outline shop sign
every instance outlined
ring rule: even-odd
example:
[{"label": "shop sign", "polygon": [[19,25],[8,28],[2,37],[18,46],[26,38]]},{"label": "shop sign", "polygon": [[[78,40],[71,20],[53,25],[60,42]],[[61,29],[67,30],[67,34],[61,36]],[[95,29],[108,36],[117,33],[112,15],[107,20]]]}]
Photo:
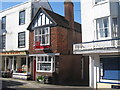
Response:
[{"label": "shop sign", "polygon": [[26,55],[26,52],[3,52],[1,53],[0,54],[1,55]]}]

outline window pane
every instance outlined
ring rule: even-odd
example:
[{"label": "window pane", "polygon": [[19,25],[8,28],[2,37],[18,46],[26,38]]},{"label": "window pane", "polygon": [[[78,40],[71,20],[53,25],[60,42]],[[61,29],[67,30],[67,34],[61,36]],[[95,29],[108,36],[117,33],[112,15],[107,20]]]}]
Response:
[{"label": "window pane", "polygon": [[42,57],[42,61],[44,61],[44,57],[42,55],[41,59]]},{"label": "window pane", "polygon": [[96,20],[97,24],[97,29],[99,38],[104,38],[109,36],[109,24],[108,17],[99,19]]},{"label": "window pane", "polygon": [[6,41],[6,36],[4,34],[2,37],[2,47],[4,50],[6,43],[5,44]]},{"label": "window pane", "polygon": [[41,43],[41,36],[39,36],[39,40]]},{"label": "window pane", "polygon": [[104,33],[103,29],[100,29],[100,37],[104,37]]},{"label": "window pane", "polygon": [[39,63],[37,63],[37,70],[39,70]]},{"label": "window pane", "polygon": [[51,62],[51,56],[48,56],[48,61]]},{"label": "window pane", "polygon": [[37,35],[37,30],[33,31],[35,32],[35,35]]},{"label": "window pane", "polygon": [[25,47],[25,32],[21,32],[19,33],[18,34],[18,47]]},{"label": "window pane", "polygon": [[2,17],[2,29],[6,29],[6,17]]},{"label": "window pane", "polygon": [[49,43],[49,35],[46,35],[46,44]]},{"label": "window pane", "polygon": [[47,56],[45,56],[45,61],[47,61]]},{"label": "window pane", "polygon": [[106,27],[105,32],[105,37],[108,37],[108,29]]},{"label": "window pane", "polygon": [[21,11],[19,14],[19,24],[22,25],[20,24],[25,24],[25,11]]},{"label": "window pane", "polygon": [[38,29],[38,34],[41,34],[41,29]]},{"label": "window pane", "polygon": [[51,63],[41,63],[40,66],[40,70],[49,71],[51,70]]},{"label": "window pane", "polygon": [[40,57],[38,57],[38,61],[40,61]]},{"label": "window pane", "polygon": [[35,43],[37,40],[37,36],[35,36]]},{"label": "window pane", "polygon": [[49,40],[50,37],[49,28],[40,28],[38,29],[37,29],[33,32],[35,32],[35,41],[40,41],[40,45],[48,45],[49,43],[50,38]]},{"label": "window pane", "polygon": [[45,31],[46,35],[48,32],[48,28],[46,28]]},{"label": "window pane", "polygon": [[42,44],[45,44],[45,35],[43,35],[42,38]]},{"label": "window pane", "polygon": [[42,29],[42,34],[45,34],[45,29]]},{"label": "window pane", "polygon": [[100,19],[98,19],[97,22],[97,27],[99,28],[103,28],[102,20]]},{"label": "window pane", "polygon": [[118,37],[118,29],[117,18],[112,18],[113,23],[112,28],[113,26],[112,30],[113,28],[113,35],[114,37]]},{"label": "window pane", "polygon": [[103,20],[104,27],[108,27],[108,18],[106,18],[104,19]]}]

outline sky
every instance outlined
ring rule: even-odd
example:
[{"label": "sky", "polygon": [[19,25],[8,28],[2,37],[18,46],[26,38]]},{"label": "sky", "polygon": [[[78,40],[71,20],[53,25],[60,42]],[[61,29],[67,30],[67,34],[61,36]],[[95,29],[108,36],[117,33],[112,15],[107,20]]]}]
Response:
[{"label": "sky", "polygon": [[[48,0],[54,12],[55,12],[63,16],[64,16],[64,0],[57,0],[59,1],[53,0]],[[26,1],[29,1],[27,0],[0,0],[0,10],[4,10],[10,7],[17,5]],[[81,15],[80,4],[80,0],[75,0],[74,2],[73,0],[74,6],[74,20],[77,22],[81,23]]]}]

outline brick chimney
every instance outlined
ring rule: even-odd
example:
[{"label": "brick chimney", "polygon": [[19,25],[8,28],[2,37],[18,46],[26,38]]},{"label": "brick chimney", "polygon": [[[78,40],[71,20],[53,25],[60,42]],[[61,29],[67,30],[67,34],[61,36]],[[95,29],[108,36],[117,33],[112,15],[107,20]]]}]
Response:
[{"label": "brick chimney", "polygon": [[65,17],[69,22],[70,31],[69,29],[68,31],[68,35],[67,33],[68,37],[67,35],[68,39],[68,54],[72,54],[73,52],[73,46],[72,46],[74,42],[74,6],[71,0],[65,0],[64,5],[64,9]]},{"label": "brick chimney", "polygon": [[65,18],[69,21],[70,25],[70,27],[73,31],[74,29],[74,6],[71,0],[65,0],[64,4],[64,8]]}]

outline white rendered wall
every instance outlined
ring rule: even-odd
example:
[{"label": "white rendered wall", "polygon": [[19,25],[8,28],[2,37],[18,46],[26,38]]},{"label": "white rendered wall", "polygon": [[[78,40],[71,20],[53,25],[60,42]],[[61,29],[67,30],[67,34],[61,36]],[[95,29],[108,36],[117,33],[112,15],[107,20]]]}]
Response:
[{"label": "white rendered wall", "polygon": [[[2,17],[6,16],[6,32],[7,30],[6,37],[6,48],[2,51],[19,51],[28,50],[29,48],[29,30],[28,32],[27,28],[31,21],[32,10],[34,10],[31,8],[37,8],[37,9],[41,7],[39,6],[42,6],[50,10],[51,9],[50,5],[46,2],[45,3],[41,2],[27,2],[23,3],[19,5],[17,5],[15,6],[0,12],[0,21]],[[20,32],[24,32],[25,30],[25,48],[18,48],[18,33]],[[19,25],[19,12],[25,10],[25,24],[21,25]],[[1,33],[2,30],[0,30],[0,35],[2,35],[2,31]]]},{"label": "white rendered wall", "polygon": [[[22,4],[20,5],[10,9],[8,9],[4,11],[0,12],[0,18],[4,17],[5,15],[6,17],[6,32],[7,30],[6,37],[6,47],[5,51],[17,51],[24,50],[28,50],[29,46],[29,30],[28,32],[27,28],[31,20],[31,2],[26,2],[28,3]],[[25,48],[18,48],[18,33],[20,32],[24,32],[25,30],[25,36],[26,34],[25,41],[26,41],[25,44]],[[25,24],[21,25],[19,25],[19,12],[25,10]]]},{"label": "white rendered wall", "polygon": [[99,4],[94,4],[94,0],[88,0],[90,1],[86,0],[81,0],[81,15],[82,21],[81,19],[82,23],[82,42],[87,42],[92,41],[97,39],[96,28],[96,24],[95,20],[99,18],[108,17],[109,17],[109,27],[110,25],[109,30],[110,37],[106,38],[107,39],[112,39],[112,30],[111,28],[112,22],[111,18],[114,17],[118,17],[118,13],[119,3],[117,2],[109,2],[109,0],[107,0],[103,2],[102,2]]},{"label": "white rendered wall", "polygon": [[89,0],[81,0],[81,15],[82,21],[81,19],[82,25],[82,42],[86,42],[91,41],[94,39],[94,32],[93,23],[92,25],[93,21],[93,15],[92,4],[93,6],[92,0],[87,1]]}]

